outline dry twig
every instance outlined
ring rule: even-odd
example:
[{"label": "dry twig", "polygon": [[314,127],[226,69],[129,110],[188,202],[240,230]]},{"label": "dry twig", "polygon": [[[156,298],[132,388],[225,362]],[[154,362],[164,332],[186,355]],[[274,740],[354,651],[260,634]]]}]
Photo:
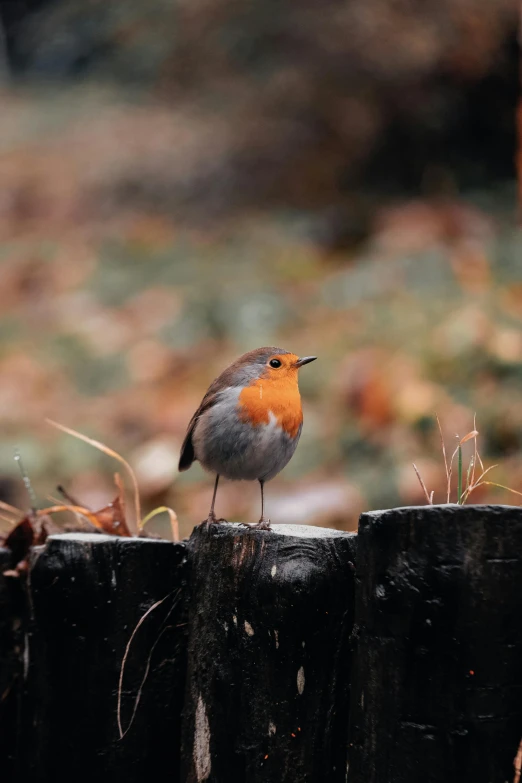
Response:
[{"label": "dry twig", "polygon": [[136,523],[136,532],[138,532],[141,520],[141,512],[139,492],[137,481],[133,470],[129,463],[119,454],[102,443],[72,429],[58,423],[50,419],[45,419],[48,423],[60,430],[87,443],[101,451],[107,455],[112,457],[124,465],[130,477],[133,486]]},{"label": "dry twig", "polygon": [[429,493],[417,467],[414,462],[412,464],[420,484],[423,490],[428,503],[428,504],[433,505],[433,498],[434,492]]}]

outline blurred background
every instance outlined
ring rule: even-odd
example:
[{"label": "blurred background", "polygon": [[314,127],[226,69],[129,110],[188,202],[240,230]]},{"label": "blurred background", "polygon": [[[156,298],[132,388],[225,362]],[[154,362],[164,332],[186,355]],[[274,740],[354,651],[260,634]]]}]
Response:
[{"label": "blurred background", "polygon": [[[137,474],[145,511],[166,503],[177,511],[183,536],[207,515],[213,481],[197,466],[179,477],[175,468],[187,423],[211,380],[241,352],[267,344],[320,358],[300,373],[306,425],[295,458],[267,488],[268,510],[273,522],[311,523],[353,529],[362,510],[426,502],[411,464],[415,461],[436,502],[445,502],[445,473],[435,415],[439,415],[449,449],[476,424],[484,465],[498,464],[491,479],[522,492],[522,234],[517,224],[516,117],[518,95],[517,0],[324,0],[252,0],[247,4],[228,0],[2,0],[0,11],[0,499],[26,507],[28,503],[12,452],[18,447],[42,506],[61,483],[86,506],[99,508],[113,499],[115,461],[45,423],[46,416],[100,440],[129,460]],[[257,520],[260,509],[257,484],[222,482],[216,512],[232,520]],[[474,492],[473,500],[518,503],[522,498],[485,485]]]}]

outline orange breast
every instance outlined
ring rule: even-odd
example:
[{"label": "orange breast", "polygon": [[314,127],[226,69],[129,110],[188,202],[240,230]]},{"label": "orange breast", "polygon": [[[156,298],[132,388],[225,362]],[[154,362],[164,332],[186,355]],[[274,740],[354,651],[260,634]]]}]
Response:
[{"label": "orange breast", "polygon": [[255,426],[262,424],[268,424],[270,420],[270,412],[274,415],[279,425],[290,437],[296,437],[303,420],[300,394],[296,380],[290,378],[275,382],[264,379],[259,379],[249,386],[243,389],[239,397],[240,413],[243,419]]}]

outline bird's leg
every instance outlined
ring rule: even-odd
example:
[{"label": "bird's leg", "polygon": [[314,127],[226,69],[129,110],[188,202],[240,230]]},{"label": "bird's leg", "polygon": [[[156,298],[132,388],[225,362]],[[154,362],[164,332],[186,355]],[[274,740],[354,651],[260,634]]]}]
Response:
[{"label": "bird's leg", "polygon": [[270,530],[270,519],[266,519],[264,515],[264,480],[259,480],[261,491],[261,516],[259,522],[253,525],[252,524],[252,528],[264,530]]},{"label": "bird's leg", "polygon": [[222,519],[217,519],[214,510],[217,492],[218,484],[220,476],[218,473],[216,477],[213,494],[210,510],[207,519],[204,524],[209,525],[213,523],[219,523],[227,521]]}]

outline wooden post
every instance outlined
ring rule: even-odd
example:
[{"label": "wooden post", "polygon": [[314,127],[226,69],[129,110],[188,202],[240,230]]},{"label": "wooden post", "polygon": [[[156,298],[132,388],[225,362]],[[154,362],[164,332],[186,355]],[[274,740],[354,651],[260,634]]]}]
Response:
[{"label": "wooden post", "polygon": [[355,627],[358,636],[353,675],[351,715],[352,720],[349,783],[501,783],[513,781],[513,762],[522,733],[522,508],[500,506],[439,506],[399,509],[363,514],[359,525]]},{"label": "wooden post", "polygon": [[222,783],[316,783],[346,780],[348,702],[356,535],[308,526],[275,526],[273,531],[249,530],[237,525],[223,524],[195,529],[189,544],[192,564],[189,615],[188,677],[184,719],[181,779],[187,783],[210,781]]},{"label": "wooden post", "polygon": [[27,625],[27,606],[25,586],[26,575],[14,576],[4,575],[13,569],[12,554],[10,550],[0,548],[0,779],[9,783],[13,779],[18,737],[17,729],[23,683]]},{"label": "wooden post", "polygon": [[[21,721],[16,780],[26,783],[116,781],[128,783],[167,779],[179,782],[180,717],[186,669],[184,611],[180,592],[184,578],[185,545],[156,540],[121,538],[89,534],[71,534],[52,536],[34,559],[30,575],[30,589],[33,611],[29,651],[29,671]],[[118,697],[120,670],[126,646],[135,628],[136,632],[129,654],[122,685],[121,721],[124,732],[129,726],[140,689],[141,694],[130,729],[120,740],[118,724]],[[142,682],[148,668],[148,679]]]}]

